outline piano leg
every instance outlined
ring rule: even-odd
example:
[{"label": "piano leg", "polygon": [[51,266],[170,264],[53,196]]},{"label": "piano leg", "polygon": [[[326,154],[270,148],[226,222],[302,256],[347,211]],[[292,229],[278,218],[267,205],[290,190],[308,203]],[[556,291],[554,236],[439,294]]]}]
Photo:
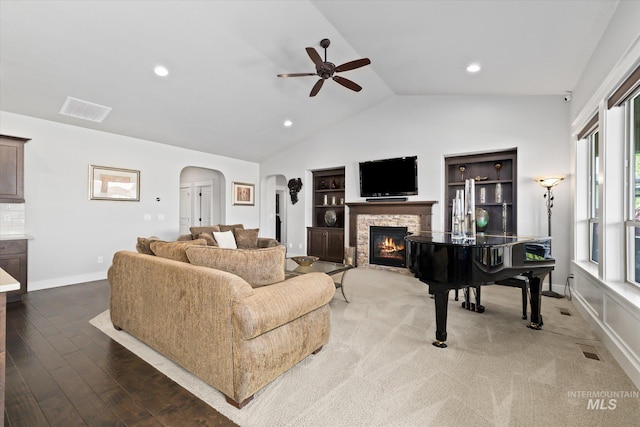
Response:
[{"label": "piano leg", "polygon": [[530,277],[529,282],[530,293],[531,303],[531,322],[528,327],[536,330],[540,330],[543,323],[541,313],[541,287],[542,279],[539,277]]},{"label": "piano leg", "polygon": [[437,347],[446,349],[447,345],[445,342],[447,338],[446,326],[447,322],[448,299],[449,291],[448,289],[444,291],[434,293],[436,317],[436,340],[432,344]]}]

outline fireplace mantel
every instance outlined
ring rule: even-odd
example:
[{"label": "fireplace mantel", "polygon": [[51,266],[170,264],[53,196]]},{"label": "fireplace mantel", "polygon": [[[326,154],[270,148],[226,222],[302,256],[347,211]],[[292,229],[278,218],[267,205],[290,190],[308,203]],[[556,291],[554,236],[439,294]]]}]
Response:
[{"label": "fireplace mantel", "polygon": [[431,231],[432,206],[438,201],[411,201],[409,202],[365,202],[347,203],[349,210],[349,246],[357,247],[357,219],[358,215],[417,215],[421,217],[421,231]]}]

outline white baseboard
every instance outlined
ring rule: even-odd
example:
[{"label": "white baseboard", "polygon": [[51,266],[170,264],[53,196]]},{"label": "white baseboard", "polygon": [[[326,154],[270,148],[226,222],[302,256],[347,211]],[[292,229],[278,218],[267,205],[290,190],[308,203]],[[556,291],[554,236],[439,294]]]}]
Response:
[{"label": "white baseboard", "polygon": [[106,279],[107,275],[106,271],[102,272],[98,272],[89,274],[65,277],[38,281],[28,281],[28,291],[34,291],[53,288],[82,283]]}]

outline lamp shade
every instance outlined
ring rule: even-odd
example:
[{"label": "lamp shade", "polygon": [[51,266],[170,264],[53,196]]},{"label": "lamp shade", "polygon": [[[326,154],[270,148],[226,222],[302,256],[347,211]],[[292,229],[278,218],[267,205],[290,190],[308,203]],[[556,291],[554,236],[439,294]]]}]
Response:
[{"label": "lamp shade", "polygon": [[549,176],[535,177],[534,179],[538,184],[544,188],[551,188],[559,184],[566,177],[563,175],[557,175],[553,176]]}]

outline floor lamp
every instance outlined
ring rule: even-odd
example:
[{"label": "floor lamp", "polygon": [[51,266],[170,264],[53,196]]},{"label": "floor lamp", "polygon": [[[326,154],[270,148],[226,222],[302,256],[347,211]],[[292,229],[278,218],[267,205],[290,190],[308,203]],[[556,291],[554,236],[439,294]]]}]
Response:
[{"label": "floor lamp", "polygon": [[[552,237],[551,226],[552,211],[554,196],[553,198],[552,188],[560,183],[566,176],[547,176],[545,177],[537,177],[533,179],[541,186],[546,189],[546,194],[545,194],[548,219],[548,236]],[[563,298],[562,295],[552,290],[552,272],[549,272],[549,291],[542,291],[542,295],[557,298]],[[551,240],[550,243],[550,250],[549,254],[551,254]]]}]

